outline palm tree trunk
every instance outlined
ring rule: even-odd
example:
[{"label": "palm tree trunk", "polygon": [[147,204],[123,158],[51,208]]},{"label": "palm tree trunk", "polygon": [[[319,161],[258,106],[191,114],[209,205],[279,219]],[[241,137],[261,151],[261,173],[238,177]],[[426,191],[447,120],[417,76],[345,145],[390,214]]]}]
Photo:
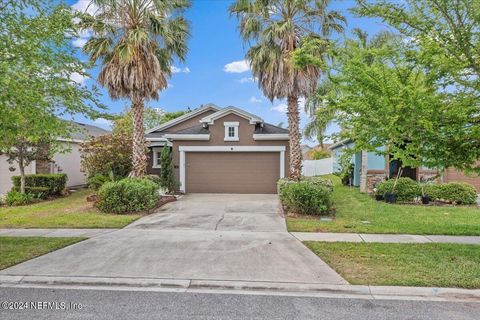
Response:
[{"label": "palm tree trunk", "polygon": [[147,157],[145,152],[146,148],[144,132],[144,119],[143,100],[141,96],[134,95],[132,98],[132,107],[133,129],[133,137],[132,160],[133,166],[132,170],[129,175],[131,177],[140,177],[145,175],[146,173]]},{"label": "palm tree trunk", "polygon": [[289,156],[290,160],[289,173],[289,179],[296,181],[300,180],[301,176],[302,164],[302,156],[300,144],[300,134],[299,125],[300,119],[298,103],[298,97],[294,96],[288,96],[288,112],[287,112],[289,127]]}]

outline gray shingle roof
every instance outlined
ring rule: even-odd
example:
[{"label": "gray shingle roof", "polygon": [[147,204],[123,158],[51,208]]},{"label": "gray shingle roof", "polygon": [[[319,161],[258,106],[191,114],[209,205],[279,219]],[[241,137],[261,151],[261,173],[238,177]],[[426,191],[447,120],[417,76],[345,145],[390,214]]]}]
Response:
[{"label": "gray shingle roof", "polygon": [[92,137],[96,137],[102,135],[108,134],[111,132],[109,131],[92,125],[80,123],[73,121],[69,121],[72,129],[70,138],[76,140],[87,140]]},{"label": "gray shingle roof", "polygon": [[259,125],[258,124],[255,128],[254,134],[288,134],[289,131],[287,129],[272,125],[272,124],[267,123],[263,123],[263,127]]},{"label": "gray shingle roof", "polygon": [[204,128],[202,124],[183,129],[173,132],[171,133],[178,134],[209,134],[209,132],[208,128]]}]

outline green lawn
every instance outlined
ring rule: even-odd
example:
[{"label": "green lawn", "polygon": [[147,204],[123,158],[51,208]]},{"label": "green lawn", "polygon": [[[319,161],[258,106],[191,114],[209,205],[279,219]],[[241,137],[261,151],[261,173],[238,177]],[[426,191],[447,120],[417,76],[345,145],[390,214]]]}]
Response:
[{"label": "green lawn", "polygon": [[70,238],[62,238],[30,237],[0,237],[0,270],[33,258],[64,247],[83,240],[87,238],[72,237]]},{"label": "green lawn", "polygon": [[401,244],[330,242],[304,242],[308,247],[348,281],[352,284],[377,285],[442,287],[480,288],[480,246],[476,245],[450,244]]},{"label": "green lawn", "polygon": [[433,206],[388,204],[384,202],[375,201],[373,198],[361,193],[357,189],[340,185],[338,177],[334,176],[327,176],[335,182],[333,197],[336,207],[336,215],[333,221],[321,221],[316,217],[287,217],[288,231],[310,232],[385,233],[397,234],[401,233],[414,234],[475,235],[480,235],[480,209],[476,207]]},{"label": "green lawn", "polygon": [[117,215],[113,214],[105,214],[96,209],[91,202],[87,202],[86,197],[91,193],[87,188],[74,193],[67,197],[52,200],[26,206],[12,207],[0,207],[0,228],[120,228],[139,218],[140,214]]}]

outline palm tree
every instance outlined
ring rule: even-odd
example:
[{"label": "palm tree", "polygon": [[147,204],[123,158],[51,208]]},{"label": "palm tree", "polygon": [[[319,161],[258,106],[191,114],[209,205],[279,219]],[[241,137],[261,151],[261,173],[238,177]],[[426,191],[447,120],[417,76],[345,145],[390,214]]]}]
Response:
[{"label": "palm tree", "polygon": [[246,57],[250,64],[254,77],[258,79],[259,87],[270,100],[287,98],[288,107],[288,125],[290,133],[290,158],[289,179],[294,180],[299,180],[301,176],[302,154],[300,146],[299,113],[299,98],[309,96],[315,89],[321,73],[320,66],[309,64],[300,68],[295,67],[290,59],[293,52],[301,47],[302,41],[308,38],[326,40],[333,31],[340,32],[344,30],[341,22],[345,22],[345,18],[337,12],[327,10],[329,0],[237,0],[230,8],[230,13],[236,15],[240,22],[240,33],[245,42],[254,41],[247,53]]},{"label": "palm tree", "polygon": [[335,114],[335,109],[328,104],[327,97],[331,90],[335,90],[333,84],[328,79],[318,84],[316,91],[306,100],[305,107],[305,113],[310,116],[310,120],[304,128],[304,136],[308,139],[315,139],[315,137],[323,150],[324,147],[325,132],[328,125],[334,120]]},{"label": "palm tree", "polygon": [[159,92],[167,87],[167,79],[171,74],[171,68],[174,58],[184,61],[187,51],[186,43],[189,36],[189,22],[181,15],[183,11],[190,6],[189,0],[92,0],[90,5],[97,8],[94,15],[84,14],[78,26],[83,30],[90,30],[94,33],[82,50],[89,55],[92,63],[100,59],[102,64],[98,80],[109,92],[112,99],[130,98],[133,117],[133,146],[132,154],[133,168],[130,176],[141,176],[145,174],[147,162],[143,115],[145,100],[158,99]]}]

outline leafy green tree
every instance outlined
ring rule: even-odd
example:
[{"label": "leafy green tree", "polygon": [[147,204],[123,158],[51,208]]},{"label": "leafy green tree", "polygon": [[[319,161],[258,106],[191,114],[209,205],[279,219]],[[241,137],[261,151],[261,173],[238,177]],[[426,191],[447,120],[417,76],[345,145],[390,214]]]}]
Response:
[{"label": "leafy green tree", "polygon": [[347,40],[345,46],[338,49],[330,78],[336,90],[329,95],[328,102],[338,111],[337,119],[344,130],[342,135],[355,141],[355,151],[371,151],[385,155],[389,154],[398,159],[406,166],[419,167],[444,168],[454,166],[459,168],[472,167],[479,154],[480,126],[471,126],[471,119],[478,115],[478,106],[472,104],[472,100],[452,98],[452,94],[443,90],[436,77],[414,59],[409,59],[418,52],[400,39],[393,38],[378,46],[366,46],[361,41]]},{"label": "leafy green tree", "polygon": [[171,148],[165,146],[162,150],[160,159],[161,161],[160,185],[160,186],[166,190],[170,193],[174,192],[177,189],[178,185],[174,176]]},{"label": "leafy green tree", "polygon": [[[340,13],[328,9],[329,0],[312,1],[308,0],[237,0],[230,8],[230,13],[235,14],[240,21],[240,34],[246,43],[253,43],[247,53],[246,57],[251,67],[254,77],[258,79],[259,86],[270,100],[287,98],[288,108],[288,126],[290,134],[290,159],[289,178],[293,180],[300,180],[301,174],[302,154],[300,144],[299,113],[299,98],[308,96],[315,90],[317,82],[322,72],[318,57],[323,58],[328,38],[332,32],[342,32],[345,19]],[[290,60],[296,49],[302,48],[302,44],[307,45],[304,49],[310,53],[314,52],[319,54],[312,59],[301,62],[305,65],[296,68]],[[304,41],[311,38],[313,41]]]},{"label": "leafy green tree", "polygon": [[[182,111],[166,112],[161,109],[156,109],[148,107],[144,109],[144,126],[147,130],[152,129],[166,122],[176,118],[185,114],[187,111]],[[133,131],[133,117],[131,109],[125,111],[118,116],[107,116],[114,121],[113,130],[114,133],[121,132],[132,135]]]},{"label": "leafy green tree", "polygon": [[89,53],[91,62],[101,60],[102,65],[98,80],[109,92],[110,96],[114,99],[128,98],[131,102],[131,106],[133,122],[133,140],[132,155],[133,167],[130,176],[142,176],[146,173],[147,158],[145,154],[144,121],[144,101],[150,99],[158,99],[158,92],[168,87],[167,79],[171,74],[171,68],[174,58],[184,61],[187,51],[187,39],[189,35],[189,24],[182,14],[191,3],[187,0],[172,0],[168,1],[148,0],[93,0],[92,4],[99,8],[94,15],[84,14],[79,26],[84,30],[93,30],[93,35],[83,48],[85,53]]},{"label": "leafy green tree", "polygon": [[475,0],[409,0],[398,2],[382,0],[374,1],[358,0],[358,5],[355,12],[363,16],[379,18],[398,30],[402,34],[406,36],[406,40],[418,47],[417,62],[423,64],[429,68],[429,72],[435,74],[444,85],[453,85],[475,91],[477,96],[480,88],[480,61],[479,57],[480,39],[480,2]]},{"label": "leafy green tree", "polygon": [[71,129],[66,121],[62,121],[59,117],[82,113],[92,118],[97,114],[95,106],[99,106],[96,96],[96,90],[90,90],[82,84],[72,80],[72,76],[87,76],[84,71],[88,66],[75,57],[75,51],[69,40],[77,34],[72,21],[74,17],[69,7],[53,6],[51,2],[40,3],[36,1],[13,1],[6,0],[0,7],[0,43],[0,120],[0,153],[6,154],[11,164],[17,162],[21,177],[21,191],[24,192],[25,180],[25,167],[38,157],[47,158],[55,151],[60,151],[56,138],[60,137],[67,138],[71,135]]}]

